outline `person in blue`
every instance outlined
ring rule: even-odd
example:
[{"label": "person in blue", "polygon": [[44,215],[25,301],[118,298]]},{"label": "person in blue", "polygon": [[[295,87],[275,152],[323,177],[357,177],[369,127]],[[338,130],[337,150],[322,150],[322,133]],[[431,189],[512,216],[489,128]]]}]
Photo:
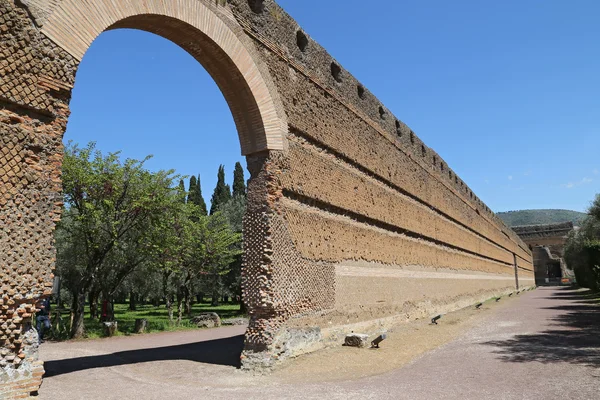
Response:
[{"label": "person in blue", "polygon": [[36,321],[37,322],[36,326],[38,334],[39,343],[43,343],[43,338],[45,331],[51,328],[50,321],[50,298],[45,298],[42,302],[40,306],[40,311],[37,312]]}]

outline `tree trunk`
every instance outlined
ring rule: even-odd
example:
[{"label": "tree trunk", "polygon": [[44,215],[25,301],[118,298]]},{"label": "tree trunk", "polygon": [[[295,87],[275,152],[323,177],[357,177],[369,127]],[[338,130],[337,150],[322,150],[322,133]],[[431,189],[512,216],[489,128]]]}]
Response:
[{"label": "tree trunk", "polygon": [[192,297],[191,292],[190,294],[188,290],[188,293],[186,293],[185,302],[185,308],[186,314],[190,319],[192,316]]},{"label": "tree trunk", "polygon": [[169,272],[165,271],[164,273],[163,271],[163,292],[165,299],[165,303],[168,313],[169,319],[169,321],[172,325],[173,321],[173,309],[172,298],[169,292],[169,278],[171,274],[171,272]]},{"label": "tree trunk", "polygon": [[177,306],[178,312],[177,325],[180,325],[182,320],[183,313],[184,299],[184,287],[180,286],[177,292]]},{"label": "tree trunk", "polygon": [[114,301],[112,297],[113,296],[107,296],[108,303],[107,308],[107,320],[109,321],[113,321],[115,320],[114,313]]},{"label": "tree trunk", "polygon": [[169,318],[169,322],[172,324],[174,322],[173,319],[173,302],[171,296],[167,296],[166,299],[166,306],[168,313]]},{"label": "tree trunk", "polygon": [[218,306],[219,306],[219,295],[217,291],[215,290],[212,295],[211,300],[211,306],[215,307]]},{"label": "tree trunk", "polygon": [[213,274],[212,277],[213,284],[212,285],[212,289],[211,306],[217,306],[219,305],[220,289],[220,276],[217,274]]},{"label": "tree trunk", "polygon": [[84,316],[85,296],[85,292],[81,293],[81,292],[74,296],[73,297],[73,304],[72,308],[73,312],[73,319],[70,333],[70,337],[74,339],[81,338],[84,334]]},{"label": "tree trunk", "polygon": [[90,319],[94,319],[98,318],[98,305],[99,291],[97,290],[92,290],[89,292],[88,299],[90,307]]},{"label": "tree trunk", "polygon": [[191,281],[187,281],[185,287],[185,307],[186,315],[190,318],[192,318],[192,314],[193,294],[193,286]]},{"label": "tree trunk", "polygon": [[132,291],[130,291],[129,302],[129,310],[132,311],[136,311],[136,294]]}]

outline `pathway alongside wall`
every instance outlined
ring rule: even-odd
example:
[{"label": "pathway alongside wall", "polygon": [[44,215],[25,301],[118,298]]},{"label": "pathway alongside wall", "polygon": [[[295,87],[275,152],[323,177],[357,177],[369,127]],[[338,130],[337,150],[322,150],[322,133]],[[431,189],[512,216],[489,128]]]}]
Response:
[{"label": "pathway alongside wall", "polygon": [[[464,317],[445,316],[440,324],[471,326],[456,339],[401,368],[381,375],[353,380],[351,375],[342,381],[309,383],[300,379],[295,383],[283,383],[290,380],[290,375],[256,376],[241,372],[232,367],[241,348],[243,328],[236,327],[213,330],[181,332],[72,343],[46,344],[41,351],[49,375],[40,392],[41,398],[82,399],[114,399],[143,397],[147,399],[186,398],[209,395],[214,399],[278,399],[282,398],[327,399],[571,399],[583,400],[596,398],[600,385],[600,307],[596,296],[566,288],[541,288],[504,302],[484,306],[485,310],[475,314],[469,310]],[[331,353],[331,360],[354,360],[344,348]],[[422,329],[418,335],[442,333],[423,323],[416,323],[415,330]],[[406,346],[417,346],[418,336],[413,340],[406,340]],[[363,350],[367,360],[371,350]]]}]

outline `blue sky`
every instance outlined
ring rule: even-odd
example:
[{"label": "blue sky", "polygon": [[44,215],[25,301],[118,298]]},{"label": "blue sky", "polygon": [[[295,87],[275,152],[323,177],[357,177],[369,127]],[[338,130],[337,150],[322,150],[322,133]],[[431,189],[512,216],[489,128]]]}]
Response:
[{"label": "blue sky", "polygon": [[[303,28],[444,159],[493,211],[535,208],[562,208],[584,211],[595,194],[600,192],[600,54],[597,49],[600,42],[600,1],[530,0],[526,1],[434,0],[426,1],[280,0],[279,4],[294,17]],[[93,139],[103,151],[121,150],[126,157],[140,158],[153,153],[150,169],[173,169],[184,175],[201,173],[204,198],[209,199],[215,185],[218,164],[225,164],[229,182],[236,160],[245,166],[231,114],[215,82],[194,59],[174,44],[153,34],[131,30],[106,31],[92,44],[79,69],[71,105],[72,113],[65,138],[84,144]]]}]

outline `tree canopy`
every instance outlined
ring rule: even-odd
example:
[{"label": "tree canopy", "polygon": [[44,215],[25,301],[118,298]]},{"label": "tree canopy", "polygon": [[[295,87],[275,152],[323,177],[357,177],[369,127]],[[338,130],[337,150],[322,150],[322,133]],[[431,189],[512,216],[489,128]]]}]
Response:
[{"label": "tree canopy", "polygon": [[211,203],[210,214],[216,213],[220,206],[228,202],[232,197],[231,193],[231,189],[229,185],[225,183],[225,170],[223,165],[220,165],[217,176],[217,183],[215,188],[211,199]]},{"label": "tree canopy", "polygon": [[588,210],[588,214],[581,224],[580,228],[571,232],[565,246],[564,256],[568,266],[574,270],[577,282],[580,286],[587,287],[596,291],[600,290],[600,193],[595,198]]},{"label": "tree canopy", "polygon": [[[150,293],[148,288],[160,286],[172,321],[174,304],[178,311],[177,321],[181,322],[184,306],[189,312],[195,285],[209,284],[215,299],[223,291],[223,277],[231,273],[232,266],[241,253],[241,210],[225,214],[215,208],[208,216],[201,192],[199,178],[191,176],[189,190],[185,192],[185,183],[171,171],[150,172],[143,166],[148,157],[141,161],[129,159],[121,161],[119,153],[101,154],[92,142],[83,148],[70,143],[66,146],[63,167],[64,213],[55,235],[57,250],[57,271],[72,299],[73,323],[71,327],[71,337],[81,337],[84,333],[83,317],[85,302],[88,295],[92,316],[99,296],[111,305],[115,295],[126,287],[132,297],[136,293]],[[231,198],[230,188],[225,183],[223,165],[219,169],[219,182],[213,196],[215,207],[226,204]],[[143,285],[148,280],[147,288],[136,289],[134,284]],[[111,319],[110,313],[100,317]]]}]

